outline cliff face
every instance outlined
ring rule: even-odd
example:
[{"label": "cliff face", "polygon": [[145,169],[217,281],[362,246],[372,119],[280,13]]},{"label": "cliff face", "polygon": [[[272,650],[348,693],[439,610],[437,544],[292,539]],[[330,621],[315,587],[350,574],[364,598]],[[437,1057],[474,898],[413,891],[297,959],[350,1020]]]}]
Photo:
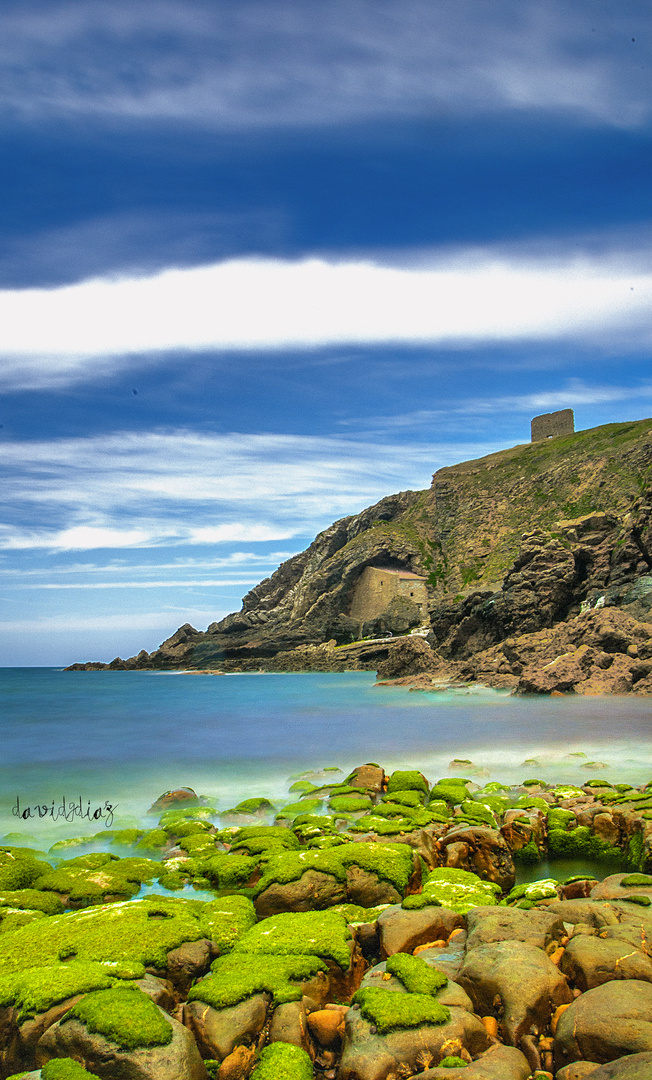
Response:
[{"label": "cliff face", "polygon": [[307,550],[287,561],[245,596],[241,610],[199,632],[186,623],[155,652],[103,665],[72,665],[78,667],[144,668],[303,669],[337,670],[343,666],[377,667],[391,645],[340,648],[362,638],[401,633],[420,620],[406,602],[363,626],[348,615],[354,590],[365,566],[402,568],[427,576],[431,641],[443,659],[466,659],[512,635],[534,632],[564,620],[604,596],[605,605],[622,607],[638,618],[646,618],[652,598],[652,495],[649,491],[652,466],[652,419],[625,424],[612,424],[515,448],[438,471],[429,490],[391,495],[360,514],[339,520],[319,535]]}]

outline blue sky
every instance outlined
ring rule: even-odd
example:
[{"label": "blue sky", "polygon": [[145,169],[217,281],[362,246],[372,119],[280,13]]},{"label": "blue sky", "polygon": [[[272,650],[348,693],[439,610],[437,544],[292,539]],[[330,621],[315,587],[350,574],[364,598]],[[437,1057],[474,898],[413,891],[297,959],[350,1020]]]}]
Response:
[{"label": "blue sky", "polygon": [[0,459],[4,495],[0,520],[0,654],[5,665],[54,665],[150,650],[186,620],[201,628],[239,606],[243,594],[332,521],[399,489],[427,487],[434,469],[528,440],[532,414],[572,406],[578,428],[652,415],[651,13],[647,0],[128,0],[5,0],[0,13],[0,391]]}]

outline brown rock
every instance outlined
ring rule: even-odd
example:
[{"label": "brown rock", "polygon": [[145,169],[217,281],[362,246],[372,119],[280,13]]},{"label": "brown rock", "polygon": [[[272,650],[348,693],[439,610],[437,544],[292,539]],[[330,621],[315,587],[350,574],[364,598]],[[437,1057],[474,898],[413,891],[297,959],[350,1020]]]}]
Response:
[{"label": "brown rock", "polygon": [[494,829],[473,826],[453,829],[439,840],[437,845],[440,853],[441,865],[466,870],[476,874],[483,879],[497,883],[505,893],[513,887],[515,880],[515,870],[511,853],[504,838]]},{"label": "brown rock", "polygon": [[558,1069],[571,1062],[582,1059],[603,1063],[628,1055],[652,1051],[652,985],[646,981],[627,980],[608,982],[584,993],[573,1002],[560,1019],[555,1039],[555,1059]]},{"label": "brown rock", "polygon": [[599,1067],[590,1075],[596,1080],[649,1080],[652,1075],[652,1053],[640,1053],[625,1056]]},{"label": "brown rock", "polygon": [[615,938],[605,939],[595,936],[579,935],[573,937],[566,947],[561,963],[561,969],[583,992],[594,988],[612,980],[625,979],[634,979],[652,983],[652,959],[641,951],[632,948],[631,944]]},{"label": "brown rock", "polygon": [[338,1011],[325,1009],[313,1012],[308,1015],[308,1024],[309,1030],[322,1047],[329,1049],[339,1047],[344,1029],[344,1015]]},{"label": "brown rock", "polygon": [[200,976],[206,973],[215,954],[212,944],[209,939],[201,939],[191,942],[184,942],[181,946],[167,953],[167,971],[169,979],[184,996],[194,981]]},{"label": "brown rock", "polygon": [[393,904],[400,903],[402,899],[401,895],[391,883],[381,879],[375,874],[354,865],[347,869],[346,892],[347,902],[364,907],[373,907],[385,904]]},{"label": "brown rock", "polygon": [[239,1045],[249,1046],[257,1044],[266,1022],[268,1007],[271,1002],[271,994],[255,994],[234,1006],[218,1010],[198,1000],[186,1003],[183,1008],[183,1022],[193,1035],[203,1057],[222,1061]]},{"label": "brown rock", "polygon": [[443,907],[426,907],[421,909],[407,910],[397,905],[382,912],[378,919],[378,927],[382,956],[387,957],[399,952],[412,952],[417,946],[431,942],[439,938],[447,939],[456,927],[464,928],[464,917]]},{"label": "brown rock", "polygon": [[258,918],[265,918],[284,912],[297,912],[323,909],[346,901],[347,897],[346,885],[336,879],[333,875],[314,870],[307,870],[298,880],[286,883],[274,882],[253,901]]},{"label": "brown rock", "polygon": [[355,768],[348,781],[352,787],[360,787],[372,793],[380,794],[386,788],[386,782],[384,770],[380,767],[371,763],[367,763]]},{"label": "brown rock", "polygon": [[208,1080],[208,1075],[192,1035],[186,1028],[167,1015],[165,1020],[172,1026],[173,1034],[172,1041],[167,1045],[126,1050],[99,1034],[88,1031],[85,1025],[75,1018],[61,1020],[49,1028],[37,1043],[36,1060],[40,1067],[52,1058],[71,1057],[103,1080],[114,1080],[119,1077],[123,1080]]},{"label": "brown rock", "polygon": [[391,647],[388,657],[379,665],[377,675],[378,679],[389,679],[417,675],[423,672],[436,671],[440,663],[436,655],[425,640],[419,636],[410,636],[400,639]]},{"label": "brown rock", "polygon": [[629,873],[619,873],[607,876],[601,881],[596,883],[591,892],[591,899],[598,900],[610,900],[623,899],[630,895],[643,895],[652,898],[652,885],[630,886],[623,886],[621,881],[628,879]]},{"label": "brown rock", "polygon": [[527,1080],[530,1076],[530,1066],[524,1055],[518,1049],[497,1044],[489,1049],[465,1068],[430,1068],[419,1074],[419,1080]]},{"label": "brown rock", "polygon": [[523,1037],[531,1032],[543,1033],[549,1024],[553,1010],[558,1005],[572,1000],[572,994],[564,977],[544,952],[534,946],[518,941],[503,941],[492,945],[481,945],[468,952],[458,980],[472,999],[476,1011],[481,1015],[495,1014],[498,999],[499,1023],[504,1041],[517,1046]]},{"label": "brown rock", "polygon": [[600,1068],[599,1063],[584,1061],[579,1061],[570,1064],[557,1071],[556,1080],[583,1080],[590,1075],[594,1075],[596,1070]]},{"label": "brown rock", "polygon": [[478,946],[503,941],[521,941],[541,949],[545,949],[554,942],[559,942],[565,934],[563,921],[557,916],[544,909],[521,910],[517,908],[489,907],[473,908],[467,915],[468,936],[467,941],[467,952]]},{"label": "brown rock", "polygon": [[247,1080],[254,1067],[256,1051],[253,1047],[247,1047],[240,1045],[235,1048],[222,1062],[217,1072],[217,1080]]},{"label": "brown rock", "polygon": [[280,1004],[275,1008],[270,1022],[269,1037],[269,1042],[285,1042],[299,1047],[314,1057],[314,1051],[309,1033],[308,1018],[304,1001],[294,1001]]}]

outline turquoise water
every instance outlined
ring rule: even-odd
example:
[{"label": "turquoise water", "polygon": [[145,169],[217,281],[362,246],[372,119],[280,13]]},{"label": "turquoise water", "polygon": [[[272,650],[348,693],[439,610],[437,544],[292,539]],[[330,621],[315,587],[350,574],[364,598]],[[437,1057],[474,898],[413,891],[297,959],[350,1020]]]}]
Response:
[{"label": "turquoise water", "polygon": [[[145,821],[148,807],[165,790],[185,784],[214,799],[223,810],[244,798],[260,794],[279,802],[288,799],[288,776],[307,769],[338,765],[345,773],[362,761],[377,761],[387,768],[420,767],[431,781],[445,775],[463,775],[512,783],[532,776],[577,783],[597,775],[637,784],[652,779],[652,701],[633,698],[518,699],[491,690],[423,694],[374,686],[374,673],[203,676],[187,673],[122,672],[66,673],[58,669],[0,669],[0,833],[27,831],[44,845],[59,837],[98,831],[107,820],[53,821],[49,809],[81,801],[81,810],[94,812],[110,803],[114,828]],[[21,810],[38,805],[49,808],[44,818],[24,821],[11,814],[18,796]],[[453,757],[470,758],[474,766],[448,768]],[[590,760],[607,768],[584,768]],[[522,764],[533,757],[539,764]]]}]

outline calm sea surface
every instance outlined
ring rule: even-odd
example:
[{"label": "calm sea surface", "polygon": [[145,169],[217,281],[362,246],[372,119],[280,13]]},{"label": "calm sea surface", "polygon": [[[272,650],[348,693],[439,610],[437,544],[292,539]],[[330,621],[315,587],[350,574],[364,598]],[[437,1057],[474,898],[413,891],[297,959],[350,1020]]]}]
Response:
[{"label": "calm sea surface", "polygon": [[58,669],[0,669],[0,836],[21,831],[45,845],[58,837],[99,831],[105,821],[54,822],[49,814],[42,819],[22,820],[14,813],[17,797],[21,808],[82,801],[82,809],[114,806],[112,828],[145,822],[148,807],[165,789],[185,785],[218,800],[218,807],[225,810],[253,794],[288,801],[288,776],[306,770],[338,765],[345,773],[363,761],[377,761],[386,768],[419,767],[431,781],[446,775],[473,775],[469,768],[448,768],[453,757],[468,759],[485,774],[479,780],[521,781],[532,776],[578,783],[596,776],[639,783],[652,779],[652,700],[631,698],[518,699],[490,690],[439,694],[374,687],[374,673],[203,676],[183,673],[124,672],[66,673]]}]

